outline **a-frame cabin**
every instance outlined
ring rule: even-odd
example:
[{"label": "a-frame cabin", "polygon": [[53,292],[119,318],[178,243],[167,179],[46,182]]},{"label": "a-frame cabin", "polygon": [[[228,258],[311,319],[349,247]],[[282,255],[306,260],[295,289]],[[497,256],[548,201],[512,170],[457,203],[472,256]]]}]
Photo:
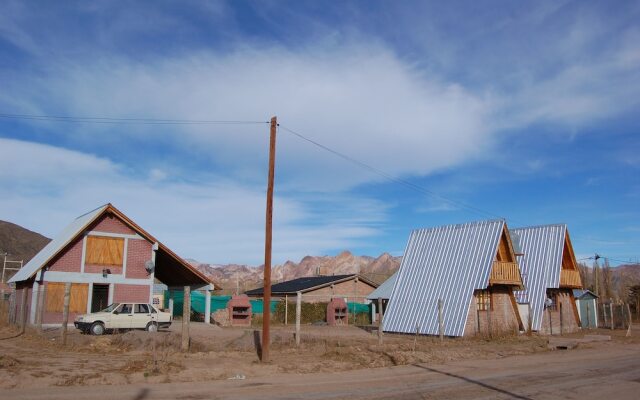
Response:
[{"label": "a-frame cabin", "polygon": [[532,330],[547,334],[556,334],[574,332],[580,328],[580,321],[573,290],[583,288],[568,230],[566,224],[556,224],[515,229],[511,230],[511,236],[518,244],[520,254],[518,260],[522,271],[525,288],[515,293],[517,302],[528,307],[531,311],[525,322],[526,328],[530,325]]},{"label": "a-frame cabin", "polygon": [[522,324],[512,290],[522,288],[522,280],[506,224],[503,220],[492,220],[414,230],[411,234],[392,290],[383,324],[383,331],[433,335],[439,334],[438,303],[442,304],[444,336],[466,336],[490,332],[517,332]]}]

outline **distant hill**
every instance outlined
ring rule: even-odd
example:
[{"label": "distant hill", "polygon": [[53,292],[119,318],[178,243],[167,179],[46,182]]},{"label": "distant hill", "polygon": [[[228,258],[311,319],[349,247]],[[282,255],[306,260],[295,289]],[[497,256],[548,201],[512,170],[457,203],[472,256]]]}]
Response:
[{"label": "distant hill", "polygon": [[[385,252],[377,258],[366,256],[355,256],[347,250],[336,256],[306,256],[298,262],[288,261],[281,265],[272,266],[272,282],[276,283],[301,277],[320,275],[334,275],[359,273],[371,280],[379,283],[383,282],[399,268],[401,257],[394,257]],[[233,292],[238,288],[242,292],[259,287],[262,283],[264,266],[255,267],[235,264],[225,265],[205,264],[192,260],[188,260],[196,267],[224,288],[224,292],[229,293]]]},{"label": "distant hill", "polygon": [[[32,258],[45,246],[50,242],[50,239],[38,233],[34,232],[12,223],[0,220],[0,254],[8,253],[7,260],[19,261],[23,259],[24,265]],[[15,271],[9,270],[5,273],[5,280],[14,275]],[[4,257],[0,255],[0,275]]]}]

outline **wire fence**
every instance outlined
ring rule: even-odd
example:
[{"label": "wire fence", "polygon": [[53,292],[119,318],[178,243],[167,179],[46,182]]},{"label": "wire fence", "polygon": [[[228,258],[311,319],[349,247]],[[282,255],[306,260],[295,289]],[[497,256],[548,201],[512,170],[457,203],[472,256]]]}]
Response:
[{"label": "wire fence", "polygon": [[633,311],[636,311],[636,319],[638,318],[637,314],[637,310],[633,310],[631,304],[625,303],[604,302],[597,304],[598,324],[599,328],[618,329],[627,329],[633,320]]}]

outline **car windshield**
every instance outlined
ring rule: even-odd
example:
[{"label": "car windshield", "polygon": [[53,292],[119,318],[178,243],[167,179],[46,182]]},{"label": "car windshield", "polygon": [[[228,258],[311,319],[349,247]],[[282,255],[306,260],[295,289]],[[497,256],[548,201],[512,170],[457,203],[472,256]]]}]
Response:
[{"label": "car windshield", "polygon": [[112,312],[115,308],[119,306],[120,303],[113,303],[106,308],[98,312]]}]

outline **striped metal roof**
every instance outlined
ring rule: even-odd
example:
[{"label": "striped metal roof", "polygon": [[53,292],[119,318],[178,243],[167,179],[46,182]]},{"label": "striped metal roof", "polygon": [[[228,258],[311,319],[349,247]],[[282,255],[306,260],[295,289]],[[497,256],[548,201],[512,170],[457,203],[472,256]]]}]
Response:
[{"label": "striped metal roof", "polygon": [[[564,244],[568,227],[564,224],[549,225],[510,229],[511,238],[517,238],[523,255],[517,257],[524,284],[525,289],[515,292],[517,303],[529,303],[531,308],[532,330],[540,330],[542,322],[547,288],[559,288]],[[528,322],[523,321],[526,326]]]},{"label": "striped metal roof", "polygon": [[503,220],[491,220],[416,230],[411,233],[392,292],[383,324],[383,331],[438,335],[438,300],[443,299],[444,334],[448,336],[462,336],[474,290],[487,288],[489,279],[501,235],[506,225]]},{"label": "striped metal roof", "polygon": [[397,272],[396,272],[371,293],[366,298],[370,300],[375,300],[379,298],[387,300],[390,298],[392,291],[396,281],[397,276]]},{"label": "striped metal roof", "polygon": [[88,225],[106,209],[110,205],[106,204],[78,217],[72,222],[61,232],[57,235],[23,267],[8,281],[11,282],[17,282],[29,279],[58,253],[62,249],[69,245],[74,238]]}]

